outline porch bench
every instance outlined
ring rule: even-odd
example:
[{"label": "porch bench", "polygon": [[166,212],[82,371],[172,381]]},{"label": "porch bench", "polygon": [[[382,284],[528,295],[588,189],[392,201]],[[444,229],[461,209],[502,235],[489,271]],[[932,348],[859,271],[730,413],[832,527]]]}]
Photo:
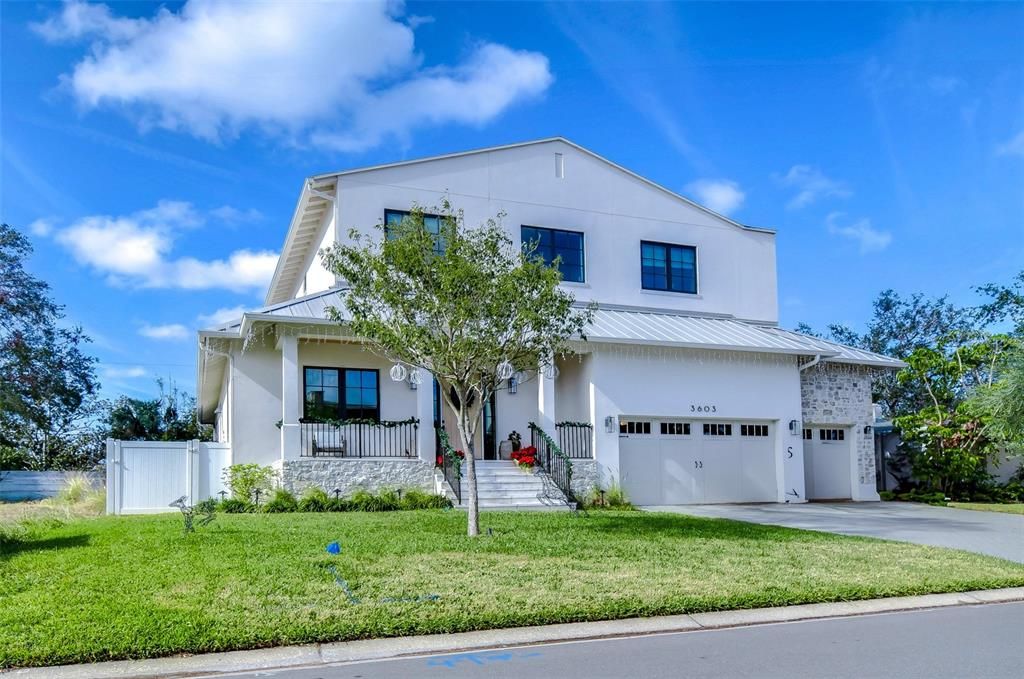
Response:
[{"label": "porch bench", "polygon": [[345,437],[339,434],[334,437],[327,437],[335,440],[331,441],[329,440],[326,444],[322,444],[318,441],[316,436],[312,436],[312,456],[315,457],[320,455],[335,456],[345,456],[347,447]]}]

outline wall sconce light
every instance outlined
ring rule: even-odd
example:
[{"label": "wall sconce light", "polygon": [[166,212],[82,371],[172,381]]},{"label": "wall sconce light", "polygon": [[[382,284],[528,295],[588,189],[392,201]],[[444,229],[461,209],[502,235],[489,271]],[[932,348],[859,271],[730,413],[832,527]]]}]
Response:
[{"label": "wall sconce light", "polygon": [[789,429],[791,433],[795,435],[799,432],[800,426],[800,422],[794,419],[789,422]]},{"label": "wall sconce light", "polygon": [[518,381],[516,375],[511,376],[513,377],[508,378],[508,383],[507,388],[509,394],[516,394],[518,387]]},{"label": "wall sconce light", "polygon": [[614,433],[615,429],[615,418],[612,416],[606,416],[604,420],[605,429],[607,433]]},{"label": "wall sconce light", "polygon": [[863,432],[866,436],[871,434],[872,430],[873,429],[871,425],[865,425]]}]

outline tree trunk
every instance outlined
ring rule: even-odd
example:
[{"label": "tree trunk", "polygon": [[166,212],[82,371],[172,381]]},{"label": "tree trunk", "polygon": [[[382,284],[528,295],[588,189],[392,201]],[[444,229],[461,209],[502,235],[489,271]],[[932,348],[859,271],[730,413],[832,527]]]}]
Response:
[{"label": "tree trunk", "polygon": [[467,527],[467,535],[471,537],[479,535],[479,524],[478,493],[476,479],[474,446],[473,437],[475,433],[474,428],[470,424],[470,419],[467,412],[470,408],[463,407],[459,409],[458,418],[458,428],[466,456],[464,461],[466,484],[468,492],[467,505],[468,522]]}]

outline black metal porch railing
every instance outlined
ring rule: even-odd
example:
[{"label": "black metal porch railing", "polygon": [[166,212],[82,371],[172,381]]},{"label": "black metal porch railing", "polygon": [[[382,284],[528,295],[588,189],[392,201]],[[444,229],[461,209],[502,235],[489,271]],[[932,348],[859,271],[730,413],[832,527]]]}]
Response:
[{"label": "black metal porch railing", "polygon": [[558,445],[546,432],[533,422],[530,422],[531,444],[536,450],[536,462],[550,477],[552,481],[570,503],[576,503],[577,501],[571,489],[572,463]]},{"label": "black metal porch railing", "polygon": [[589,459],[593,458],[592,447],[592,439],[593,427],[589,423],[573,422],[565,421],[555,425],[559,447],[569,459]]},{"label": "black metal porch railing", "polygon": [[300,457],[374,458],[417,458],[417,436],[419,420],[415,418],[399,421],[340,420],[335,421],[305,418],[300,421]]},{"label": "black metal porch railing", "polygon": [[441,427],[435,426],[437,449],[438,464],[443,474],[445,480],[451,488],[455,496],[457,505],[461,505],[461,464],[462,460],[450,444],[447,432]]}]

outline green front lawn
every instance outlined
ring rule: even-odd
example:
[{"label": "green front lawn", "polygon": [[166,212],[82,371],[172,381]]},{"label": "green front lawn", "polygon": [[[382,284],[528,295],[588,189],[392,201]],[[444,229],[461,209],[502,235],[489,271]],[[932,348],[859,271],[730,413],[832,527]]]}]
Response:
[{"label": "green front lawn", "polygon": [[[0,546],[0,667],[148,657],[310,642],[628,617],[1024,585],[1024,565],[964,552],[697,517],[633,512],[593,512],[586,517],[562,513],[484,513],[481,525],[494,533],[474,540],[464,537],[465,515],[455,510],[370,514],[219,515],[213,524],[185,537],[180,516],[101,518],[36,529]],[[352,603],[327,568],[333,564],[360,602]],[[324,546],[337,539],[343,547],[339,556],[327,554]]]},{"label": "green front lawn", "polygon": [[953,508],[994,512],[1024,515],[1024,503],[1014,503],[1010,504],[992,503],[952,502],[951,502],[947,505]]}]

